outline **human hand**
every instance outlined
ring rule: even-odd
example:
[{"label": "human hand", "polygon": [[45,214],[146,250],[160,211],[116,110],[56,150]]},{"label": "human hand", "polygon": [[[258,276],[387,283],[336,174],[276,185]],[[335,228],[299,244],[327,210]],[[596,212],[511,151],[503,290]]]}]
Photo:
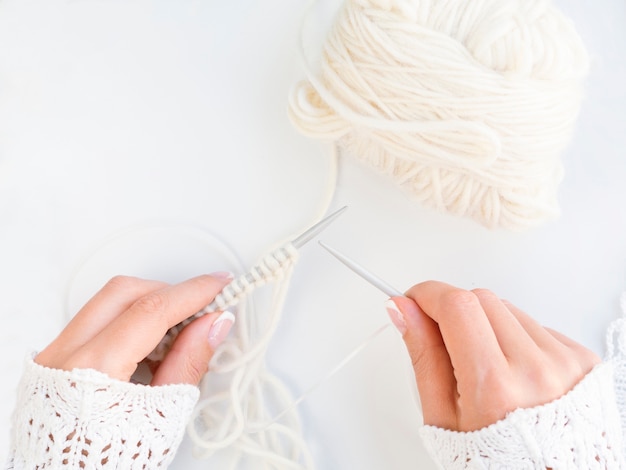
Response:
[{"label": "human hand", "polygon": [[479,289],[467,291],[440,282],[430,281],[413,286],[403,297],[395,297],[386,304],[391,318],[402,334],[412,361],[422,405],[425,424],[456,431],[474,431],[494,423],[515,409],[532,407],[547,403],[565,394],[585,376],[600,360],[596,354],[556,331],[543,327],[518,308],[487,290]]},{"label": "human hand", "polygon": [[[114,277],[82,308],[53,342],[35,357],[35,362],[47,367],[66,370],[91,368],[104,373],[113,378],[128,381],[141,361],[157,346],[169,328],[198,312],[212,301],[217,294],[232,278],[226,273],[215,273],[194,278],[176,285],[169,285],[161,282],[122,276]],[[184,328],[175,341],[171,349],[153,374],[151,386],[179,383],[197,384],[206,372],[214,350],[227,334],[235,320],[230,312],[215,312],[198,318]]]}]

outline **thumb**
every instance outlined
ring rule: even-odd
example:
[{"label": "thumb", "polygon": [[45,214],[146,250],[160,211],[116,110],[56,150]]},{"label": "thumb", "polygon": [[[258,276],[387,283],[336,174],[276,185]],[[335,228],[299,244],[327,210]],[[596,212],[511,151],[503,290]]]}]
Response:
[{"label": "thumb", "polygon": [[228,334],[235,320],[234,315],[228,311],[224,311],[203,316],[195,320],[184,328],[177,337],[171,349],[160,365],[155,373],[151,383],[152,386],[183,383],[197,385],[208,370],[208,365],[215,350]]},{"label": "thumb", "polygon": [[416,302],[407,297],[393,297],[386,302],[387,311],[392,321],[401,334],[412,362],[423,411],[424,424],[432,425],[449,429],[453,429],[456,422],[456,383],[451,362],[442,337],[436,322],[423,312]]}]

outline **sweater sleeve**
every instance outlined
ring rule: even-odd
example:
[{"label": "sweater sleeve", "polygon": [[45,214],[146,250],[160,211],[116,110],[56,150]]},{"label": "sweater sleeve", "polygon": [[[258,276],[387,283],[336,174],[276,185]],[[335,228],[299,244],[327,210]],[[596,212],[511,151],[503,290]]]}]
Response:
[{"label": "sweater sleeve", "polygon": [[622,307],[625,316],[613,322],[607,331],[607,356],[605,361],[596,367],[568,393],[553,402],[532,408],[515,410],[495,424],[473,432],[455,432],[431,426],[422,426],[420,433],[428,452],[440,468],[453,469],[564,469],[579,468],[605,470],[610,469],[626,469],[626,442],[623,437],[626,433],[626,293],[622,298]]},{"label": "sweater sleeve", "polygon": [[117,381],[95,370],[79,369],[68,371],[46,368],[29,359],[27,363],[17,393],[17,404],[12,420],[10,457],[6,468],[14,470],[80,468],[101,469],[105,470],[124,469],[166,468],[172,460],[183,437],[186,425],[199,396],[198,388],[190,385],[173,385],[154,387]]},{"label": "sweater sleeve", "polygon": [[607,333],[607,360],[613,364],[614,368],[614,386],[616,401],[623,433],[625,437],[622,443],[623,454],[626,458],[626,291],[621,298],[622,317],[614,321],[610,326]]},{"label": "sweater sleeve", "polygon": [[426,425],[420,431],[426,448],[439,467],[447,470],[466,469],[568,469],[577,468],[605,470],[626,468],[622,453],[622,434],[613,385],[613,364],[604,363],[597,366],[567,394],[550,403],[532,408],[515,410],[499,422],[474,432],[457,432]]}]

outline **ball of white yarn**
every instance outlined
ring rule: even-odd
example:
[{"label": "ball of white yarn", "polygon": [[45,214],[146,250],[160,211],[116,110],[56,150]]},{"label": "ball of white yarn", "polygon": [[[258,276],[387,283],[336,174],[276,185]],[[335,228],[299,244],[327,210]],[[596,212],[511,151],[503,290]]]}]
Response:
[{"label": "ball of white yarn", "polygon": [[580,105],[582,82],[589,65],[585,49],[571,22],[546,0],[346,0],[324,44],[319,73],[309,72],[308,80],[296,85],[290,99],[290,118],[301,132],[314,138],[336,141],[342,149],[391,176],[420,201],[441,210],[473,218],[487,226],[514,229],[528,228],[558,213],[557,189],[563,175],[560,154],[569,140]]}]

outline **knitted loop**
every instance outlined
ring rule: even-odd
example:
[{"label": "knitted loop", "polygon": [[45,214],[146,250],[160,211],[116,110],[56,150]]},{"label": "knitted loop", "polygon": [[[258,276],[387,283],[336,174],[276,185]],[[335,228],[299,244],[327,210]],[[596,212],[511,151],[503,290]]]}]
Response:
[{"label": "knitted loop", "polygon": [[[225,287],[212,303],[200,312],[170,329],[159,345],[147,359],[155,361],[162,360],[183,327],[199,316],[214,311],[237,305],[237,334],[226,339],[216,351],[210,365],[210,371],[201,384],[203,398],[198,405],[188,427],[189,435],[194,444],[194,453],[201,458],[207,458],[217,451],[230,452],[238,462],[249,457],[265,462],[275,468],[311,469],[313,465],[306,443],[301,436],[299,419],[296,410],[291,407],[293,399],[284,384],[265,369],[265,354],[279,322],[290,276],[298,256],[297,250],[290,242],[266,255],[245,274],[238,277]],[[248,314],[248,295],[257,288],[272,281],[276,282],[267,316]],[[276,409],[287,410],[281,417],[281,422],[271,420],[277,413]],[[259,429],[259,423],[264,423],[263,429]]]},{"label": "knitted loop", "polygon": [[247,273],[236,278],[219,293],[212,303],[199,312],[169,329],[165,336],[147,358],[148,362],[161,362],[170,349],[175,339],[185,326],[206,313],[223,310],[229,307],[236,305],[251,292],[258,287],[272,281],[281,279],[297,260],[298,252],[290,242],[265,256]]},{"label": "knitted loop", "polygon": [[248,273],[240,276],[234,280],[228,285],[218,294],[213,302],[202,311],[206,313],[217,310],[222,310],[240,302],[242,298],[258,287],[274,280],[281,278],[285,272],[294,262],[297,256],[297,251],[290,242],[263,257],[260,262],[251,268]]}]

